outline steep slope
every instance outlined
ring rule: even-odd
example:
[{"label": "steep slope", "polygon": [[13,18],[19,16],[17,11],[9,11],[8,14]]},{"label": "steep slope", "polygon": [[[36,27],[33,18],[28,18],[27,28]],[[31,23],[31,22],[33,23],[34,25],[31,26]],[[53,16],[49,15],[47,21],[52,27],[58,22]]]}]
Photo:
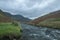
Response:
[{"label": "steep slope", "polygon": [[59,11],[51,12],[51,13],[38,18],[30,22],[30,24],[38,26],[48,27],[55,28],[60,28],[60,9]]},{"label": "steep slope", "polygon": [[57,11],[53,12],[52,12],[48,14],[38,18],[30,22],[30,24],[38,24],[38,23],[51,18],[60,18],[60,10]]},{"label": "steep slope", "polygon": [[11,18],[4,15],[2,10],[0,10],[0,22],[11,22],[13,20]]}]

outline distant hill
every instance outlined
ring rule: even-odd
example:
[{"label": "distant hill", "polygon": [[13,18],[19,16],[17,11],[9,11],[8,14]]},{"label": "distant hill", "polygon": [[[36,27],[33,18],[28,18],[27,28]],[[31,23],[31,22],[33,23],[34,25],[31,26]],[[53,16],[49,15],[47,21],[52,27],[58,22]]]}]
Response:
[{"label": "distant hill", "polygon": [[22,22],[27,22],[31,21],[31,19],[24,17],[21,15],[12,15],[11,18],[13,18],[15,20]]},{"label": "distant hill", "polygon": [[[3,12],[2,10],[3,13],[2,14],[13,19],[17,21],[24,22],[24,23],[27,22],[31,21],[31,19],[24,17],[21,15],[13,15],[7,12]],[[1,11],[1,10],[0,9],[0,11]]]},{"label": "distant hill", "polygon": [[[30,22],[29,23],[33,25],[44,26],[51,26],[49,25],[57,26],[59,25],[60,27],[60,10],[54,12],[52,12],[48,14],[38,18]],[[54,24],[55,25],[53,25],[53,24]]]}]

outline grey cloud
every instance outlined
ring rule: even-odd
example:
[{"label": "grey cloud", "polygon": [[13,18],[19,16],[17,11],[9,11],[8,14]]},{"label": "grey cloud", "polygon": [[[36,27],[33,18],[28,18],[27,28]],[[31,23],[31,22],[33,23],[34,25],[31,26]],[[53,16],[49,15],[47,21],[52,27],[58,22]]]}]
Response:
[{"label": "grey cloud", "polygon": [[32,7],[33,6],[37,3],[41,4],[40,3],[43,1],[41,0],[26,0],[26,2],[25,2],[28,7]]},{"label": "grey cloud", "polygon": [[13,1],[11,0],[0,0],[1,1]]},{"label": "grey cloud", "polygon": [[[11,12],[13,14],[20,14],[25,16],[26,17],[31,18],[35,18],[46,14],[52,11],[59,10],[60,10],[60,0],[54,0],[52,3],[50,1],[53,1],[51,0],[45,0],[47,1],[43,0],[0,0],[0,9],[2,9],[6,11]],[[50,2],[49,4],[48,2],[49,2]]]}]

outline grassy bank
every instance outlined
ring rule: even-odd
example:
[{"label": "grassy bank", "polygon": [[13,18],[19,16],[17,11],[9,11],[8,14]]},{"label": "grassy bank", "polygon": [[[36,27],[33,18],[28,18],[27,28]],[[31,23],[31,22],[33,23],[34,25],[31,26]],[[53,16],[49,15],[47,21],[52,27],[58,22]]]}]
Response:
[{"label": "grassy bank", "polygon": [[39,24],[36,25],[46,27],[55,28],[60,28],[60,18],[51,18],[53,19],[48,19],[39,23]]},{"label": "grassy bank", "polygon": [[16,37],[20,36],[21,34],[20,30],[22,29],[17,25],[12,23],[0,23],[0,38],[5,36]]}]

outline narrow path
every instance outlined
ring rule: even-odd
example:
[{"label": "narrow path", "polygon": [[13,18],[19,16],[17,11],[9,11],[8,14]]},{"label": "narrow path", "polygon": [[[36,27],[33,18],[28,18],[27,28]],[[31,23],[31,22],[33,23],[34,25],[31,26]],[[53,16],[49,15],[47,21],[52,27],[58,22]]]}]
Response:
[{"label": "narrow path", "polygon": [[21,40],[60,40],[60,30],[55,29],[45,28],[39,27],[41,28],[32,26],[25,24],[21,24],[23,32],[23,34]]}]

